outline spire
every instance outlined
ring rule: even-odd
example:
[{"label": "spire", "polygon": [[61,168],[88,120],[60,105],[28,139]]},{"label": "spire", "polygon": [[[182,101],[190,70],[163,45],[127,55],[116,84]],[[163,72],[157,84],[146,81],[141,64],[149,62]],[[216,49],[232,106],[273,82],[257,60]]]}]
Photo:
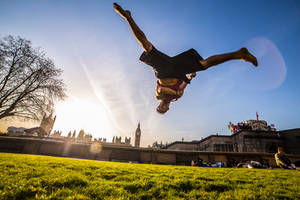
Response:
[{"label": "spire", "polygon": [[135,134],[135,145],[133,146],[138,147],[140,146],[141,129],[140,128],[140,122],[139,120],[138,124]]}]

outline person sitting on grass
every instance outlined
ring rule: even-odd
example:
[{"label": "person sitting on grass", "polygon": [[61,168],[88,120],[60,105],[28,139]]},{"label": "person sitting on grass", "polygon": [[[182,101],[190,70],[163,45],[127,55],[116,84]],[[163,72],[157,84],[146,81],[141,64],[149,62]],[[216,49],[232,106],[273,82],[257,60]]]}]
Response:
[{"label": "person sitting on grass", "polygon": [[278,167],[285,169],[296,169],[294,164],[292,164],[292,163],[289,159],[285,154],[284,149],[282,147],[278,147],[278,151],[275,155],[275,160]]},{"label": "person sitting on grass", "polygon": [[[143,48],[145,50],[140,57],[140,60],[153,68],[157,81],[156,97],[160,102],[157,108],[157,112],[163,114],[169,110],[170,102],[178,100],[182,95],[186,85],[190,83],[191,79],[196,76],[195,72],[202,71],[227,61],[237,59],[249,62],[255,66],[259,66],[257,60],[246,48],[242,48],[234,52],[219,55],[215,55],[205,59],[202,58],[195,49],[191,49],[173,57],[171,57],[161,52],[155,48],[136,24],[131,15],[131,12],[127,10],[123,10],[121,6],[114,2],[113,7],[116,12],[127,21],[136,39]],[[186,74],[191,74],[187,78]]]}]

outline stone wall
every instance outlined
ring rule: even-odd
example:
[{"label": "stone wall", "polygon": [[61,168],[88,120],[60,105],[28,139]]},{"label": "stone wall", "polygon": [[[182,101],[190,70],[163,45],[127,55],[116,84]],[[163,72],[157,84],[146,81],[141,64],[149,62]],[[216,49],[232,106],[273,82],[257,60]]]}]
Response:
[{"label": "stone wall", "polygon": [[[253,131],[242,131],[238,133],[234,135],[233,134],[233,139],[238,146],[239,148],[238,152],[258,152],[271,153],[275,153],[277,150],[277,146],[281,145],[282,141],[282,139],[279,134],[275,132],[271,132]],[[274,148],[273,149],[270,147],[274,146]]]},{"label": "stone wall", "polygon": [[284,140],[283,145],[284,148],[286,152],[287,153],[300,155],[300,129],[291,129],[293,130],[288,130],[282,131],[280,132],[283,139]]},{"label": "stone wall", "polygon": [[[131,147],[126,147],[111,145],[102,145],[98,152],[91,152],[91,145],[87,144],[71,143],[52,140],[39,139],[16,137],[8,137],[0,136],[0,152],[22,153],[29,154],[56,156],[79,158],[109,161],[131,162],[142,163],[181,165],[190,165],[192,160],[197,160],[201,158],[204,162],[211,162],[209,163],[222,162],[227,163],[234,162],[238,162],[242,160],[256,160],[262,162],[267,163],[271,166],[275,166],[274,155],[270,153],[247,153],[225,152],[188,151],[184,151],[163,149],[139,148]],[[300,155],[288,155],[293,162],[300,161]]]},{"label": "stone wall", "polygon": [[[232,138],[229,136],[224,136],[212,135],[198,143],[198,150],[203,151],[211,151],[209,152],[216,151],[220,151],[222,150],[221,149],[225,149],[222,151],[230,151],[223,148],[219,148],[221,147],[216,145],[229,145],[233,146]],[[232,151],[230,152],[233,152],[233,148]],[[220,149],[220,150],[216,150],[219,149]]]},{"label": "stone wall", "polygon": [[171,147],[170,145],[170,148],[167,149],[178,150],[196,150],[198,147],[198,143],[190,142],[175,142]]}]

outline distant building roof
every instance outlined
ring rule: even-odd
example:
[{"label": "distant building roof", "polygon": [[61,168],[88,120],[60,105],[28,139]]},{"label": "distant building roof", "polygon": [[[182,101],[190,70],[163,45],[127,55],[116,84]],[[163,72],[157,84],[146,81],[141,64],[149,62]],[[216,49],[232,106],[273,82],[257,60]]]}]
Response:
[{"label": "distant building roof", "polygon": [[[274,132],[275,131],[271,131],[255,130],[240,130],[235,133],[231,135],[211,135],[204,138],[200,140],[186,141],[188,142],[182,141],[176,141],[169,144],[164,147],[165,148],[167,149],[168,148],[171,146],[175,145],[176,144],[199,144],[214,137],[226,137],[230,138],[239,134],[244,131],[246,131],[254,133],[270,132]],[[295,132],[300,130],[300,128],[298,129],[293,129],[282,131],[280,132],[290,131],[288,132],[292,131],[296,131]]]},{"label": "distant building roof", "polygon": [[24,130],[27,134],[31,134],[36,133],[40,136],[44,136],[49,134],[42,128],[40,127],[35,127],[33,128],[26,129]]}]

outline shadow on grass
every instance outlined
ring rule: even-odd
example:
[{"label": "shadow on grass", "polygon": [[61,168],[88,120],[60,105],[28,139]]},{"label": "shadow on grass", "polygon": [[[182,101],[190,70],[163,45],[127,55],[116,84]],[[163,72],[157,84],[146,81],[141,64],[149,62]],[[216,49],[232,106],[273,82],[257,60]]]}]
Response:
[{"label": "shadow on grass", "polygon": [[99,168],[100,167],[90,166],[86,168],[93,170],[98,170]]},{"label": "shadow on grass", "polygon": [[76,176],[72,176],[70,177],[65,178],[67,179],[62,179],[56,180],[52,182],[51,183],[51,179],[48,183],[48,181],[41,181],[41,183],[42,187],[47,188],[48,191],[54,190],[58,188],[69,188],[71,189],[77,187],[83,187],[87,186],[88,182],[80,177]]},{"label": "shadow on grass", "polygon": [[60,168],[65,167],[65,164],[61,163],[49,163],[48,166],[52,168]]},{"label": "shadow on grass", "polygon": [[125,185],[124,188],[125,190],[133,194],[135,194],[141,191],[147,191],[151,189],[153,187],[154,183],[150,181],[150,182],[145,183],[147,184],[139,184],[133,183]]},{"label": "shadow on grass", "polygon": [[102,174],[101,177],[102,178],[106,180],[111,180],[117,177],[117,175],[113,174]]},{"label": "shadow on grass", "polygon": [[214,179],[207,178],[203,177],[197,177],[197,180],[206,181],[214,181]]},{"label": "shadow on grass", "polygon": [[209,184],[204,186],[204,190],[208,192],[215,192],[213,191],[219,192],[223,192],[231,190],[232,188],[231,186],[222,184]]},{"label": "shadow on grass", "polygon": [[20,190],[19,191],[18,189],[14,195],[13,199],[23,200],[24,199],[30,199],[34,197],[36,195],[37,191],[32,190],[29,188],[25,188]]}]

